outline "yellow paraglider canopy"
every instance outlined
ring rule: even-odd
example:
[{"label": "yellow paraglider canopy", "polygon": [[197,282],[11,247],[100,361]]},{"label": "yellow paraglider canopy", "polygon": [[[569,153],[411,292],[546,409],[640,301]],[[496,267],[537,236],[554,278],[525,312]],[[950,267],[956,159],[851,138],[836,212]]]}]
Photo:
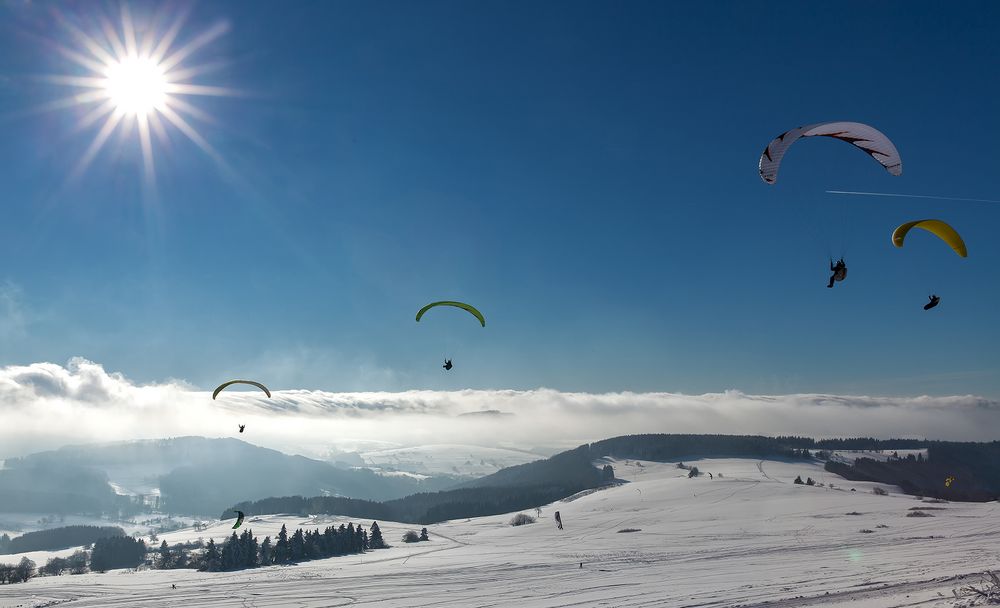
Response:
[{"label": "yellow paraglider canopy", "polygon": [[931,219],[924,219],[905,223],[896,228],[892,235],[892,240],[894,245],[899,248],[903,247],[904,240],[908,232],[913,228],[920,228],[932,233],[944,241],[960,256],[964,258],[968,255],[966,246],[960,235],[949,225],[941,220]]}]

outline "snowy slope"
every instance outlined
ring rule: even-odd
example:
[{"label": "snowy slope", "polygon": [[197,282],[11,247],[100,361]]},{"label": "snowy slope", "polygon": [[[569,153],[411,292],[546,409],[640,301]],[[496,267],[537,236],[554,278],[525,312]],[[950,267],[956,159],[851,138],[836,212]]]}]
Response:
[{"label": "snowy slope", "polygon": [[[870,493],[875,484],[843,480],[810,463],[733,459],[684,461],[716,476],[686,479],[686,472],[668,464],[614,462],[617,476],[630,482],[544,507],[540,523],[516,528],[505,525],[511,514],[430,525],[431,542],[404,546],[397,539],[412,526],[379,521],[391,549],[282,567],[213,574],[190,571],[148,571],[39,578],[22,585],[0,586],[0,608],[51,606],[65,601],[72,607],[121,606],[250,607],[402,606],[535,608],[595,606],[793,606],[953,606],[950,589],[979,580],[973,573],[1000,566],[1000,505],[959,503],[928,505],[891,488],[888,497]],[[348,519],[269,516],[246,522],[258,536],[275,535],[281,525],[321,527]],[[220,541],[230,533],[231,522],[220,522],[205,532],[181,531],[160,536],[170,542],[210,536]],[[835,484],[835,489],[792,485],[795,475]],[[927,518],[905,517],[913,506],[942,507]],[[551,519],[555,510],[561,511],[566,530],[557,531]],[[640,532],[618,533],[628,527]]]}]

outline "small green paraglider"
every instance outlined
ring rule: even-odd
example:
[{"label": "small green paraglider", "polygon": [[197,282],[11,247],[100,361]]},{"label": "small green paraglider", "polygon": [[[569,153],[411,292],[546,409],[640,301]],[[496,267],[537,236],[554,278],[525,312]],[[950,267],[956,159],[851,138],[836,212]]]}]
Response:
[{"label": "small green paraglider", "polygon": [[250,380],[241,380],[237,379],[226,382],[218,386],[214,391],[212,397],[214,401],[219,393],[229,386],[235,384],[245,384],[254,386],[259,388],[266,394],[268,398],[271,398],[271,393],[267,387],[258,382]]},{"label": "small green paraglider", "polygon": [[447,306],[456,307],[465,310],[477,318],[483,327],[485,327],[485,318],[481,312],[474,307],[465,303],[454,301],[437,301],[429,304],[421,308],[416,315],[416,322],[420,321],[425,312],[432,308],[440,306]]}]

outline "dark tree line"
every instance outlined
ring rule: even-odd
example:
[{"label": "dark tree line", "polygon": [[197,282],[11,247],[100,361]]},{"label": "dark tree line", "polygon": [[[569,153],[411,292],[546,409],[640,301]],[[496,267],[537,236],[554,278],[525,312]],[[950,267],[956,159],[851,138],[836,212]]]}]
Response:
[{"label": "dark tree line", "polygon": [[[556,455],[548,459],[507,468],[485,477],[467,483],[456,489],[413,494],[399,499],[381,502],[333,497],[319,497],[305,498],[298,496],[266,499],[238,504],[233,507],[249,515],[276,513],[316,513],[366,517],[410,523],[429,524],[451,519],[492,515],[527,509],[561,499],[581,491],[594,488],[613,481],[615,472],[609,465],[599,469],[594,466],[589,448],[585,445]],[[222,514],[222,518],[235,516],[234,511],[228,510]]]},{"label": "dark tree line", "polygon": [[19,565],[0,564],[0,583],[21,583],[39,574],[46,576],[56,576],[68,572],[72,574],[82,574],[89,569],[95,572],[104,572],[118,568],[136,568],[146,561],[146,543],[129,536],[112,536],[97,539],[91,552],[77,551],[68,557],[54,557],[36,571],[35,563],[24,557]]},{"label": "dark tree line", "polygon": [[115,526],[101,526],[73,525],[26,533],[11,540],[6,534],[0,537],[0,554],[9,553],[21,553],[35,551],[50,551],[91,544],[99,539],[114,536],[125,536],[125,532],[122,528]]},{"label": "dark tree line", "polygon": [[118,536],[99,539],[94,543],[90,558],[90,567],[92,571],[103,572],[112,569],[137,567],[145,561],[147,549],[145,543],[130,536]]},{"label": "dark tree line", "polygon": [[[248,516],[275,513],[318,514],[342,515],[360,517],[376,515],[379,519],[426,525],[450,519],[463,518],[500,514],[529,508],[559,500],[583,490],[595,487],[601,483],[602,471],[592,467],[595,479],[592,485],[567,483],[563,480],[553,480],[549,485],[500,487],[466,488],[441,492],[415,494],[402,499],[380,503],[333,497],[319,497],[305,498],[298,496],[266,499],[239,503],[233,507],[242,511]],[[227,511],[222,518],[233,511]]]},{"label": "dark tree line", "polygon": [[[829,460],[825,465],[826,470],[851,480],[875,482],[898,485],[905,493],[959,501],[989,501],[1000,498],[1000,442],[978,443],[930,442],[927,459],[912,455],[880,461],[868,458],[857,458],[852,465]],[[955,479],[946,486],[945,480],[950,477]]]},{"label": "dark tree line", "polygon": [[300,528],[289,534],[284,524],[274,541],[268,536],[259,542],[250,528],[238,534],[234,531],[226,541],[220,544],[211,539],[204,545],[204,550],[197,554],[188,546],[176,545],[172,548],[164,541],[161,545],[154,563],[155,567],[163,569],[186,568],[197,568],[203,571],[227,571],[265,566],[286,564],[358,553],[374,549],[387,548],[377,522],[373,522],[369,530],[351,523],[328,527],[323,530],[308,530]]}]

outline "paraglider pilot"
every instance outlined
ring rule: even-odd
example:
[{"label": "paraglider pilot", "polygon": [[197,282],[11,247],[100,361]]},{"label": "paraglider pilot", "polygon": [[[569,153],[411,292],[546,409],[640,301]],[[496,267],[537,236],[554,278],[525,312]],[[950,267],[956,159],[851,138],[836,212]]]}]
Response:
[{"label": "paraglider pilot", "polygon": [[930,295],[928,303],[924,305],[923,309],[928,310],[937,306],[940,300],[939,296],[935,295]]},{"label": "paraglider pilot", "polygon": [[239,432],[242,433],[244,432],[245,426],[245,425],[240,424],[242,425],[238,425],[239,427]]},{"label": "paraglider pilot", "polygon": [[446,359],[444,365],[442,366],[445,370],[449,370],[453,368],[452,362],[450,359]]},{"label": "paraglider pilot", "polygon": [[831,258],[830,265],[830,269],[833,273],[828,284],[828,288],[832,288],[835,281],[842,281],[846,278],[847,268],[842,257],[835,265]]}]

